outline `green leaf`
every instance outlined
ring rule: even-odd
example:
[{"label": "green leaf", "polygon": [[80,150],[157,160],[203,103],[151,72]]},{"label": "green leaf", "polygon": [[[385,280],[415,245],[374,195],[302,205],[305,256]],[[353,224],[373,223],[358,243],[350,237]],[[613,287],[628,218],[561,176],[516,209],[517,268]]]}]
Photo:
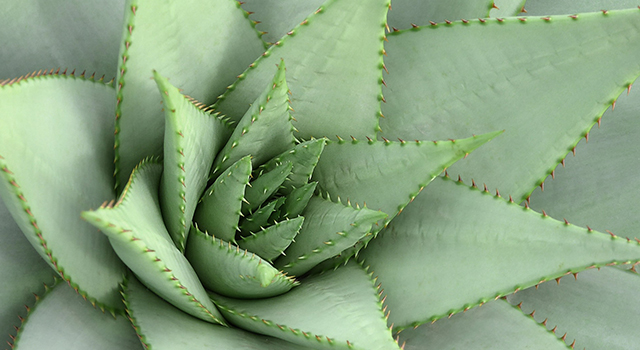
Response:
[{"label": "green leaf", "polygon": [[386,217],[385,213],[364,208],[357,209],[319,197],[312,197],[303,213],[305,220],[295,240],[287,249],[284,256],[279,257],[275,262],[275,266],[293,275],[299,276],[310,270],[317,264],[338,254],[356,243],[370,232],[373,224]]},{"label": "green leaf", "polygon": [[248,235],[253,232],[257,232],[261,231],[264,227],[269,226],[269,220],[272,215],[283,205],[286,199],[285,197],[281,197],[268,203],[241,221],[240,228],[244,235]]},{"label": "green leaf", "polygon": [[146,159],[134,171],[118,202],[96,210],[83,212],[81,216],[98,228],[109,237],[109,241],[120,258],[136,275],[144,284],[173,305],[194,316],[209,322],[215,322],[223,324],[223,320],[215,307],[208,298],[193,268],[184,256],[175,246],[163,222],[158,200],[158,190],[162,168],[158,161]]},{"label": "green leaf", "polygon": [[526,0],[494,0],[495,7],[493,7],[489,13],[490,17],[498,18],[503,17],[510,17],[515,16],[521,14],[522,10],[525,6]]},{"label": "green leaf", "polygon": [[280,338],[304,346],[311,346],[316,349],[399,349],[392,337],[381,309],[378,293],[369,275],[358,265],[352,263],[340,269],[306,279],[302,285],[277,298],[258,300],[241,300],[211,295],[229,322],[251,331]]},{"label": "green leaf", "polygon": [[274,338],[258,335],[238,329],[222,327],[203,322],[184,313],[175,308],[148,290],[136,280],[132,278],[127,283],[124,296],[128,314],[143,343],[149,348],[156,350],[177,349],[207,350],[212,348],[219,349],[274,350],[291,350],[297,349],[301,347]]},{"label": "green leaf", "polygon": [[279,191],[279,193],[286,195],[295,189],[303,186],[308,183],[319,160],[320,156],[324,149],[326,139],[318,139],[314,140],[306,141],[296,145],[293,149],[287,151],[275,157],[263,166],[265,170],[270,171],[276,168],[279,164],[288,162],[289,161],[293,163],[293,167],[287,181],[284,182],[283,187]]},{"label": "green leaf", "polygon": [[163,100],[165,118],[164,164],[160,190],[161,199],[161,207],[168,230],[175,244],[180,250],[184,249],[189,228],[191,224],[197,203],[207,184],[207,179],[213,159],[230,135],[231,131],[225,124],[214,115],[207,114],[194,105],[163,77],[154,70],[154,77]]},{"label": "green leaf", "polygon": [[519,311],[503,300],[489,302],[482,307],[469,310],[464,315],[460,314],[452,316],[451,319],[444,319],[434,323],[421,326],[415,329],[407,329],[399,333],[399,343],[405,345],[404,350],[440,349],[444,350],[463,349],[485,350],[538,349],[567,349],[567,346],[552,333],[530,319],[523,317]]},{"label": "green leaf", "polygon": [[234,120],[239,120],[248,106],[262,91],[262,87],[268,84],[275,71],[275,65],[283,58],[289,67],[287,74],[288,83],[292,93],[292,105],[295,110],[294,117],[298,120],[293,124],[300,132],[299,137],[305,139],[339,134],[345,137],[352,135],[359,136],[374,135],[378,128],[378,118],[380,114],[380,88],[384,31],[389,0],[362,1],[345,1],[327,0],[319,11],[310,16],[251,65],[229,89],[213,107]]},{"label": "green leaf", "polygon": [[238,223],[241,213],[242,202],[245,188],[249,182],[252,167],[250,156],[246,156],[229,167],[225,172],[218,176],[214,183],[206,190],[199,204],[195,214],[194,219],[200,229],[225,240],[235,242],[235,235],[237,230],[239,230]]},{"label": "green leaf", "polygon": [[[507,297],[509,302],[515,305],[521,303],[522,311],[528,314],[535,310],[534,318],[540,322],[547,319],[546,325],[550,330],[557,325],[556,334],[567,334],[567,342],[571,343],[575,339],[575,349],[633,349],[640,340],[640,336],[633,325],[640,312],[640,305],[634,295],[640,287],[640,278],[633,273],[614,268],[605,267],[601,271],[593,270],[581,272],[575,279],[571,276],[563,279],[558,283],[553,282],[543,283],[536,289],[530,288]],[[592,319],[594,315],[598,315],[597,320]]]},{"label": "green leaf", "polygon": [[309,201],[313,195],[317,185],[317,182],[312,182],[294,190],[287,196],[285,201],[280,210],[280,217],[284,219],[285,218],[294,218],[301,214],[307,205]]},{"label": "green leaf", "polygon": [[[382,135],[388,138],[421,139],[439,139],[466,135],[470,130],[481,132],[504,129],[506,134],[472,155],[462,164],[456,164],[449,169],[450,174],[459,174],[465,179],[471,178],[510,195],[519,201],[528,195],[585,134],[611,103],[640,74],[640,32],[638,28],[639,10],[630,11],[584,14],[575,19],[565,16],[543,18],[529,18],[526,22],[516,19],[473,21],[406,31],[389,37],[387,66],[390,74],[384,78],[388,87],[383,91],[388,101],[383,106]],[[436,53],[444,59],[433,59]]]},{"label": "green leaf", "polygon": [[[195,0],[175,1],[128,0],[125,9],[125,16],[118,60],[116,124],[116,164],[117,180],[121,189],[133,168],[145,157],[162,155],[164,124],[157,88],[151,77],[154,69],[162,73],[171,80],[172,84],[184,89],[184,93],[206,103],[211,103],[264,49],[262,42],[237,2],[226,0],[199,1]],[[201,33],[207,33],[205,40]]]},{"label": "green leaf", "polygon": [[269,198],[276,192],[290,173],[293,167],[293,162],[287,161],[269,171],[261,173],[255,180],[250,183],[250,187],[246,187],[244,195],[245,201],[242,205],[242,213],[245,215],[256,210]]},{"label": "green leaf", "polygon": [[271,261],[281,255],[284,250],[290,245],[300,230],[302,226],[304,218],[300,216],[292,219],[279,222],[256,233],[245,237],[238,241],[239,247],[255,253],[262,258],[268,261]]},{"label": "green leaf", "polygon": [[113,88],[103,83],[72,76],[60,75],[53,73],[29,78],[0,85],[0,162],[1,176],[0,195],[24,234],[42,257],[66,280],[83,295],[101,308],[118,309],[123,308],[119,295],[119,286],[126,269],[109,245],[105,237],[80,218],[81,211],[113,198],[113,133]]},{"label": "green leaf", "polygon": [[526,3],[527,16],[535,16],[558,15],[564,14],[567,15],[572,15],[585,12],[594,12],[604,10],[617,10],[637,8],[637,6],[640,6],[640,1],[636,0],[602,0],[580,1],[578,2],[570,0],[528,0]]},{"label": "green leaf", "polygon": [[356,203],[389,214],[384,223],[388,223],[426,186],[439,174],[458,160],[466,156],[472,151],[501,133],[495,132],[460,140],[425,142],[406,142],[376,141],[328,142],[313,175],[313,179],[319,182],[321,189],[344,204]]},{"label": "green leaf", "polygon": [[412,28],[412,25],[430,25],[429,21],[438,23],[447,20],[451,21],[463,19],[471,19],[487,17],[492,6],[493,0],[481,0],[477,1],[461,0],[438,1],[430,0],[393,0],[391,9],[388,15],[388,25],[394,29],[403,29]]},{"label": "green leaf", "polygon": [[287,277],[253,252],[242,250],[237,246],[201,232],[198,228],[193,227],[187,246],[186,255],[206,288],[217,293],[234,298],[268,298],[285,293],[298,284],[293,278]]},{"label": "green leaf", "polygon": [[12,349],[90,349],[102,350],[113,349],[121,349],[125,350],[142,349],[140,342],[126,317],[106,314],[96,309],[81,296],[64,283],[57,283],[42,296],[36,296],[37,302],[31,309],[19,331]]},{"label": "green leaf", "polygon": [[400,329],[438,319],[488,301],[563,275],[569,272],[577,272],[593,266],[640,260],[640,249],[638,243],[566,224],[483,191],[443,178],[437,178],[411,205],[368,245],[360,257],[364,265],[371,267],[388,296],[386,302],[391,311],[390,321]]},{"label": "green leaf", "polygon": [[325,0],[308,0],[304,1],[290,0],[248,0],[242,2],[242,7],[251,14],[251,18],[256,21],[256,29],[265,33],[262,37],[267,43],[274,43],[292,29],[325,2]]}]

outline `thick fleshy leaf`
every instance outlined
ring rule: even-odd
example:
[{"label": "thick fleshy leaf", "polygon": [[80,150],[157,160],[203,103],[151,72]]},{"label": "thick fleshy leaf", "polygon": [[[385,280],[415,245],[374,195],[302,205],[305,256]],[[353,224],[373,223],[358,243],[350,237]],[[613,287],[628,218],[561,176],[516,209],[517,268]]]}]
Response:
[{"label": "thick fleshy leaf", "polygon": [[31,309],[19,331],[15,341],[15,349],[66,349],[75,350],[94,349],[98,350],[117,349],[130,350],[143,348],[127,318],[120,315],[116,316],[98,310],[85,300],[65,283],[59,282],[49,289],[43,296],[37,297],[38,301]]},{"label": "thick fleshy leaf", "polygon": [[640,341],[640,337],[635,326],[640,312],[640,304],[632,294],[640,288],[640,278],[632,272],[624,271],[616,268],[604,267],[601,271],[593,270],[582,272],[574,279],[572,275],[557,282],[542,283],[537,289],[530,288],[507,297],[509,302],[515,305],[521,303],[522,311],[528,314],[535,310],[534,318],[540,322],[547,319],[546,326],[551,329],[557,326],[556,334],[566,334],[567,343],[571,344],[575,340],[575,349],[609,349],[614,350],[633,349]]},{"label": "thick fleshy leaf", "polygon": [[125,293],[125,302],[127,306],[127,311],[142,341],[146,346],[155,350],[172,349],[208,350],[213,349],[279,350],[289,350],[300,349],[300,347],[274,338],[258,335],[237,329],[222,327],[203,322],[184,313],[167,303],[148,290],[134,278],[127,282]]},{"label": "thick fleshy leaf", "polygon": [[110,145],[113,141],[113,88],[103,83],[70,76],[54,74],[32,77],[0,86],[0,167],[3,181],[0,187],[0,195],[23,232],[42,257],[87,298],[101,307],[122,308],[118,290],[126,269],[109,245],[105,237],[80,218],[80,212],[113,198],[113,150]]},{"label": "thick fleshy leaf", "polygon": [[247,237],[243,237],[238,243],[239,247],[255,253],[262,258],[268,261],[271,261],[281,255],[284,250],[290,245],[300,230],[303,223],[304,218],[300,216],[293,219],[279,222]]},{"label": "thick fleshy leaf", "polygon": [[389,214],[384,223],[388,223],[399,212],[434,178],[456,161],[465,157],[475,149],[501,133],[499,131],[466,139],[434,142],[406,142],[376,141],[328,142],[313,175],[313,179],[319,182],[321,189],[344,204],[352,202]]},{"label": "thick fleshy leaf", "polygon": [[162,170],[162,166],[157,161],[146,159],[134,171],[121,197],[115,205],[111,204],[94,211],[84,211],[81,216],[98,228],[109,237],[109,241],[120,258],[136,275],[144,284],[173,305],[194,316],[209,322],[224,323],[214,305],[209,300],[193,268],[184,256],[175,246],[163,222],[158,197],[158,189]]},{"label": "thick fleshy leaf", "polygon": [[[426,27],[389,36],[387,66],[390,73],[385,78],[388,88],[383,89],[388,102],[383,105],[382,135],[388,138],[423,139],[455,138],[468,133],[505,129],[505,135],[470,156],[464,164],[455,164],[449,171],[466,179],[473,178],[520,200],[525,198],[557,164],[590,128],[611,103],[640,74],[640,23],[640,10],[585,14],[574,19],[566,16],[540,18],[473,21]],[[446,58],[433,60],[435,52]]]},{"label": "thick fleshy leaf", "polygon": [[293,167],[287,181],[284,182],[283,187],[279,189],[279,193],[286,195],[295,189],[303,186],[308,183],[319,160],[320,156],[324,149],[326,139],[318,139],[304,142],[297,144],[294,148],[283,153],[275,157],[271,160],[263,165],[264,169],[268,171],[275,169],[278,165],[289,161],[293,163]]},{"label": "thick fleshy leaf", "polygon": [[223,295],[235,298],[268,298],[285,293],[298,284],[293,278],[288,277],[253,252],[242,250],[237,246],[209,235],[203,233],[194,227],[191,232],[193,236],[188,241],[186,256],[193,266],[203,284],[207,289]]},{"label": "thick fleshy leaf", "polygon": [[121,22],[125,0],[99,1],[72,0],[60,2],[54,2],[47,0],[4,0],[0,15],[0,32],[8,34],[0,36],[0,63],[0,80],[19,76],[43,69],[58,68],[81,71],[86,69],[89,76],[94,72],[99,77],[105,74],[108,80],[115,78],[119,43],[122,33]]},{"label": "thick fleshy leaf", "polygon": [[165,116],[164,163],[160,192],[161,199],[161,207],[167,228],[174,242],[179,249],[183,251],[187,236],[198,201],[207,184],[207,180],[211,165],[215,156],[227,140],[232,130],[215,115],[208,114],[197,107],[181,94],[177,88],[171,85],[167,79],[154,70],[154,77],[163,100]]},{"label": "thick fleshy leaf", "polygon": [[250,18],[256,21],[256,29],[265,33],[262,37],[267,43],[274,43],[301,22],[313,12],[317,10],[326,0],[308,0],[304,1],[290,0],[248,0],[242,2],[242,8],[252,14]]},{"label": "thick fleshy leaf", "polygon": [[244,235],[248,235],[254,232],[258,232],[265,227],[270,225],[269,219],[270,219],[272,215],[275,215],[286,199],[285,197],[281,197],[268,203],[263,206],[242,221],[240,225],[240,229]]},{"label": "thick fleshy leaf", "polygon": [[280,209],[280,216],[282,219],[287,218],[294,218],[301,214],[307,205],[309,201],[314,194],[317,184],[317,182],[312,182],[294,190],[287,196],[285,201]]},{"label": "thick fleshy leaf", "polygon": [[259,300],[240,300],[211,295],[229,322],[245,329],[258,333],[277,337],[304,346],[311,346],[317,349],[399,349],[386,325],[377,292],[369,275],[361,267],[353,262],[339,269],[308,278],[299,286],[278,298]]},{"label": "thick fleshy leaf", "polygon": [[265,84],[265,88],[261,95],[256,99],[238,123],[228,142],[217,156],[213,164],[212,173],[215,177],[243,156],[251,155],[252,164],[257,167],[280,153],[289,149],[295,144],[294,129],[291,123],[288,88],[285,78],[285,62],[280,61],[277,72],[269,84]]},{"label": "thick fleshy leaf", "polygon": [[492,3],[496,4],[494,5],[489,13],[490,17],[498,18],[515,16],[521,13],[525,5],[526,0],[496,0]]},{"label": "thick fleshy leaf", "polygon": [[250,187],[246,187],[244,195],[246,202],[243,202],[242,207],[242,211],[245,215],[258,209],[271,195],[275,193],[289,175],[293,167],[293,162],[287,161],[269,171],[261,173],[255,180],[250,183]]},{"label": "thick fleshy leaf", "polygon": [[365,208],[357,209],[319,197],[312,197],[303,213],[305,219],[301,229],[295,240],[287,249],[284,255],[276,260],[275,266],[293,275],[299,276],[310,270],[317,264],[338,254],[344,250],[351,247],[372,231],[372,225],[385,218],[387,214]]},{"label": "thick fleshy leaf", "polygon": [[444,178],[437,178],[410,206],[371,242],[361,257],[379,279],[387,297],[386,302],[391,311],[390,321],[400,329],[438,319],[521,289],[594,266],[640,260],[640,243],[574,226],[551,218],[484,191]]},{"label": "thick fleshy leaf", "polygon": [[239,120],[248,106],[261,93],[264,86],[268,84],[276,69],[275,65],[283,58],[288,66],[287,81],[292,94],[291,101],[294,109],[295,127],[300,131],[299,137],[307,139],[311,136],[320,137],[338,134],[345,137],[373,135],[377,132],[380,112],[380,88],[384,31],[389,0],[359,1],[348,1],[328,0],[322,5],[320,10],[310,16],[251,65],[229,89],[213,107],[233,119]]},{"label": "thick fleshy leaf", "polygon": [[527,0],[526,4],[527,16],[535,16],[558,15],[564,14],[568,15],[572,15],[585,12],[594,12],[604,10],[616,10],[637,8],[637,6],[640,6],[640,1],[636,0],[598,0],[584,1],[562,0]]},{"label": "thick fleshy leaf", "polygon": [[12,219],[4,203],[0,200],[0,267],[0,280],[4,282],[0,292],[0,333],[4,335],[0,338],[0,342],[5,343],[11,340],[9,335],[15,336],[14,328],[20,325],[19,317],[27,316],[24,305],[33,306],[33,293],[40,295],[44,290],[44,283],[51,283],[56,274],[33,248]]},{"label": "thick fleshy leaf", "polygon": [[198,206],[194,219],[200,229],[226,241],[231,241],[235,242],[235,237],[236,233],[239,229],[238,223],[241,215],[241,209],[245,189],[249,181],[252,169],[250,156],[246,156],[236,162],[220,175],[215,181],[206,191]]},{"label": "thick fleshy leaf", "polygon": [[522,317],[521,312],[502,300],[490,302],[480,308],[475,308],[463,314],[454,315],[449,319],[440,320],[432,324],[424,325],[414,329],[403,330],[399,335],[399,343],[404,345],[404,350],[443,349],[503,350],[520,349],[568,349],[553,333],[545,330],[543,326],[536,324],[533,320]]},{"label": "thick fleshy leaf", "polygon": [[263,52],[264,45],[236,1],[224,0],[200,1],[193,0],[175,1],[128,0],[125,6],[125,18],[118,62],[116,125],[116,174],[120,189],[124,185],[133,168],[145,157],[162,155],[164,123],[156,86],[152,79],[152,70],[157,70],[170,79],[173,85],[184,89],[184,93],[209,104],[257,57]]},{"label": "thick fleshy leaf", "polygon": [[465,19],[483,18],[489,16],[489,11],[492,7],[493,0],[478,0],[474,1],[464,0],[450,0],[446,1],[430,0],[393,0],[391,9],[388,15],[388,23],[391,28],[400,30],[410,28],[414,25],[430,25],[429,21],[434,22],[443,22],[447,20],[451,21]]}]

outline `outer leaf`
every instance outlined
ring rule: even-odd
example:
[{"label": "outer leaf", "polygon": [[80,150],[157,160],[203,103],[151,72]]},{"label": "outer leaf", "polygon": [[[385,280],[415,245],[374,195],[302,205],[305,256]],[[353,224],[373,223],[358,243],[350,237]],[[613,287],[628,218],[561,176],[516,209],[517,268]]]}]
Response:
[{"label": "outer leaf", "polygon": [[163,298],[185,312],[209,322],[223,323],[222,318],[208,298],[193,269],[185,257],[175,246],[163,223],[158,200],[158,189],[162,167],[158,162],[146,160],[135,169],[120,199],[115,206],[102,207],[95,211],[84,211],[81,216],[98,228],[106,235],[120,258],[138,277],[143,283]]},{"label": "outer leaf", "polygon": [[527,16],[536,16],[557,15],[561,14],[572,15],[585,12],[594,12],[604,10],[616,10],[637,8],[637,6],[640,6],[640,1],[636,0],[607,0],[577,1],[579,2],[568,0],[527,0],[526,4]]},{"label": "outer leaf", "polygon": [[280,164],[289,161],[293,163],[293,167],[287,181],[283,184],[283,188],[278,191],[285,196],[295,189],[303,186],[308,183],[319,160],[320,156],[324,149],[326,139],[318,139],[304,142],[297,144],[294,148],[283,153],[275,157],[262,166],[269,171],[274,169]]},{"label": "outer leaf", "polygon": [[300,216],[293,219],[279,222],[262,230],[259,232],[243,238],[238,243],[239,247],[254,252],[259,256],[267,261],[271,261],[281,255],[286,248],[290,245],[300,230],[302,226],[304,218]]},{"label": "outer leaf", "polygon": [[79,217],[80,211],[98,204],[113,197],[112,163],[113,151],[110,145],[113,140],[112,100],[114,95],[112,87],[99,82],[69,76],[53,74],[33,77],[0,86],[0,164],[2,177],[0,195],[14,218],[30,242],[44,259],[66,280],[92,302],[109,309],[123,308],[119,297],[119,284],[122,280],[125,268],[102,235]]},{"label": "outer leaf", "polygon": [[226,296],[237,298],[268,298],[285,293],[298,284],[293,278],[287,277],[253,252],[242,251],[237,246],[201,232],[196,228],[192,228],[193,237],[189,239],[186,255],[206,288]]},{"label": "outer leaf", "polygon": [[217,304],[231,323],[254,332],[274,336],[304,346],[311,346],[317,349],[399,349],[393,340],[382,313],[378,295],[369,276],[354,262],[340,269],[306,279],[302,285],[277,298],[260,300],[238,300],[212,295]]},{"label": "outer leaf", "polygon": [[546,325],[550,329],[557,325],[556,334],[567,334],[567,340],[569,344],[575,339],[575,349],[632,349],[640,340],[640,336],[634,326],[640,311],[640,305],[630,292],[637,291],[640,286],[640,278],[629,272],[607,267],[599,271],[593,270],[580,273],[575,280],[573,277],[564,278],[558,283],[544,283],[535,289],[531,288],[508,297],[508,301],[515,305],[521,303],[522,310],[527,314],[535,310],[534,318],[540,322],[548,318]]},{"label": "outer leaf", "polygon": [[333,197],[345,204],[352,202],[364,204],[370,208],[389,214],[384,223],[388,223],[399,212],[435,177],[458,160],[466,156],[475,149],[501,133],[495,132],[460,140],[425,142],[378,142],[374,141],[364,142],[328,142],[314,173],[313,179],[319,182],[321,188]]},{"label": "outer leaf", "polygon": [[225,124],[214,115],[210,115],[197,108],[163,77],[154,71],[154,76],[164,103],[165,117],[164,167],[160,191],[162,197],[161,206],[166,224],[171,237],[178,248],[183,251],[186,239],[198,201],[207,184],[207,179],[211,165],[215,156],[226,141],[231,132]]},{"label": "outer leaf", "polygon": [[[122,188],[132,170],[144,156],[162,155],[164,123],[155,84],[150,78],[154,69],[169,77],[174,85],[182,88],[186,94],[206,103],[212,102],[236,76],[263,51],[263,44],[236,2],[225,0],[202,1],[186,0],[178,2],[167,0],[128,0],[125,9],[125,18],[118,62],[116,125],[116,165],[117,179]],[[208,33],[203,41],[202,33]]]},{"label": "outer leaf", "polygon": [[127,306],[127,311],[142,341],[148,348],[156,350],[171,349],[183,349],[202,350],[214,348],[219,349],[274,350],[290,350],[297,349],[301,347],[270,337],[262,336],[236,329],[221,327],[210,324],[189,316],[170,305],[149,291],[136,280],[132,279],[128,281],[125,293],[125,302]]},{"label": "outer leaf", "polygon": [[[465,164],[455,165],[448,172],[459,173],[465,180],[472,177],[519,200],[526,197],[586,133],[608,106],[640,72],[640,62],[636,59],[640,54],[640,11],[636,10],[581,15],[575,20],[569,17],[531,18],[524,22],[517,19],[474,21],[426,27],[389,36],[387,65],[390,73],[385,79],[388,87],[384,92],[388,102],[384,107],[383,136],[411,139],[458,137],[473,129],[475,133],[505,128],[505,135],[479,153],[471,155]],[[433,60],[434,52],[447,59]]]},{"label": "outer leaf", "polygon": [[429,25],[429,21],[436,22],[443,22],[446,20],[454,21],[453,20],[481,18],[487,17],[494,1],[488,0],[471,1],[465,0],[451,0],[447,1],[429,0],[392,0],[392,8],[388,15],[389,26],[395,29],[403,29],[412,28],[412,25]]},{"label": "outer leaf", "polygon": [[14,349],[66,349],[75,350],[94,349],[98,350],[117,349],[129,350],[134,349],[143,349],[128,320],[122,316],[114,316],[100,312],[93,307],[71,288],[63,283],[58,283],[42,297],[35,296],[39,301],[31,309],[16,338]]},{"label": "outer leaf", "polygon": [[371,242],[361,257],[378,277],[388,297],[386,301],[391,311],[390,321],[400,328],[435,320],[510,293],[562,276],[569,272],[577,272],[589,267],[621,262],[640,260],[640,248],[637,243],[560,222],[488,193],[439,177],[375,240]]},{"label": "outer leaf", "polygon": [[244,199],[247,201],[242,204],[242,212],[245,214],[252,212],[259,208],[268,198],[277,191],[287,177],[292,172],[293,164],[289,161],[279,165],[272,170],[259,175],[258,178],[251,182],[250,187],[245,187]]},{"label": "outer leaf", "polygon": [[[359,1],[327,0],[319,11],[309,17],[268,50],[264,55],[251,65],[219,100],[213,108],[238,121],[249,104],[261,93],[262,87],[268,84],[275,71],[275,65],[283,58],[289,67],[287,77],[297,121],[294,125],[300,132],[300,137],[306,139],[339,134],[345,137],[352,135],[373,135],[378,128],[380,88],[384,31],[389,0]],[[317,103],[322,103],[321,109]]]},{"label": "outer leaf", "polygon": [[464,314],[455,315],[449,319],[445,319],[413,329],[404,330],[400,334],[399,344],[404,344],[406,350],[439,349],[445,350],[456,349],[490,350],[515,349],[567,349],[566,345],[550,332],[545,330],[543,326],[537,324],[530,319],[524,318],[518,310],[504,301],[500,300],[488,303],[484,307],[471,309]]}]

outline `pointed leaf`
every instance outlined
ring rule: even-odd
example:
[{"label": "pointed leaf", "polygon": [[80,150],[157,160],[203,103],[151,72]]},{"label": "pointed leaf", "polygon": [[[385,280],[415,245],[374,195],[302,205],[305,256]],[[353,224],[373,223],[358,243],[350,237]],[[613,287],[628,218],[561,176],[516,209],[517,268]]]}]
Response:
[{"label": "pointed leaf", "polygon": [[200,229],[222,239],[235,242],[235,234],[238,229],[238,223],[241,213],[242,200],[244,195],[245,188],[248,183],[252,168],[250,156],[246,156],[235,163],[219,176],[212,185],[208,188],[199,204],[195,214],[194,219]]},{"label": "pointed leaf", "polygon": [[259,300],[241,300],[212,295],[217,304],[231,323],[257,333],[274,336],[304,346],[311,346],[317,349],[399,349],[392,338],[381,309],[378,294],[369,275],[354,262],[340,269],[306,279],[303,284],[278,298]]},{"label": "pointed leaf", "polygon": [[114,206],[102,207],[96,211],[84,211],[81,216],[98,228],[106,235],[120,258],[138,277],[144,284],[173,305],[194,316],[209,322],[223,323],[221,316],[208,298],[194,270],[182,253],[176,248],[163,222],[158,201],[158,190],[162,168],[158,161],[144,160],[134,171],[120,199]]},{"label": "pointed leaf", "polygon": [[506,17],[510,17],[518,15],[522,13],[522,9],[526,6],[525,5],[526,0],[495,0],[493,3],[495,4],[495,8],[494,6],[489,13],[489,16],[495,18]]},{"label": "pointed leaf", "polygon": [[301,214],[307,205],[309,201],[313,195],[317,185],[317,181],[303,186],[294,190],[287,196],[285,201],[283,205],[280,209],[280,214],[281,218],[294,218]]},{"label": "pointed leaf", "polygon": [[287,180],[279,192],[285,195],[289,194],[293,189],[301,187],[307,184],[318,162],[325,145],[325,139],[318,139],[304,142],[297,144],[294,148],[283,153],[275,157],[263,166],[266,170],[270,171],[276,168],[280,164],[289,161],[293,163],[293,168]]},{"label": "pointed leaf", "polygon": [[585,12],[595,12],[603,10],[617,10],[637,8],[640,4],[640,1],[636,0],[597,0],[576,2],[571,0],[528,0],[526,3],[527,16],[536,16],[559,15],[563,14],[568,15],[572,15]]},{"label": "pointed leaf", "polygon": [[[128,0],[125,9],[125,17],[118,61],[116,125],[116,170],[119,187],[123,187],[134,167],[145,157],[162,155],[164,123],[155,84],[151,79],[153,68],[171,79],[172,84],[183,89],[185,93],[205,103],[211,103],[264,49],[262,42],[237,2],[225,0],[202,1],[190,0],[176,2],[172,1]],[[204,41],[202,33],[207,33]]]},{"label": "pointed leaf", "polygon": [[253,103],[239,122],[226,145],[217,156],[213,164],[212,175],[217,176],[234,162],[247,155],[252,155],[252,164],[257,167],[278,154],[292,147],[295,141],[289,108],[288,86],[285,77],[285,64],[281,60],[276,74],[263,92]]},{"label": "pointed leaf", "polygon": [[274,43],[301,22],[326,1],[324,0],[308,0],[304,1],[290,0],[250,0],[242,2],[242,8],[252,14],[250,18],[258,22],[255,29],[266,33],[261,37],[268,43]]},{"label": "pointed leaf", "polygon": [[126,269],[112,249],[104,236],[80,218],[80,212],[113,198],[113,150],[110,145],[113,141],[113,88],[103,83],[54,73],[53,75],[41,75],[6,84],[0,84],[0,166],[2,177],[0,195],[14,218],[29,241],[43,258],[66,280],[83,295],[103,308],[123,308],[118,291]]},{"label": "pointed leaf", "polygon": [[333,198],[337,198],[345,204],[353,202],[389,214],[384,223],[388,223],[399,212],[435,177],[459,159],[465,157],[473,150],[500,134],[500,131],[460,140],[425,142],[358,141],[346,142],[328,142],[313,175],[313,179],[319,182],[321,188]]},{"label": "pointed leaf", "polygon": [[237,298],[268,298],[285,293],[298,284],[294,279],[286,276],[255,254],[212,236],[205,234],[193,226],[186,250],[186,255],[206,288],[226,296]]},{"label": "pointed leaf", "polygon": [[134,278],[127,282],[125,293],[125,300],[128,314],[143,343],[149,348],[156,350],[175,349],[207,350],[212,348],[219,349],[274,350],[291,350],[298,349],[300,347],[274,338],[258,335],[238,329],[222,327],[203,322],[184,313],[167,303],[148,290]]},{"label": "pointed leaf", "polygon": [[261,93],[262,87],[269,82],[275,71],[275,66],[282,57],[288,64],[287,80],[292,93],[292,105],[295,110],[294,117],[298,121],[293,124],[300,131],[299,137],[304,138],[330,136],[337,134],[347,137],[351,135],[359,136],[374,135],[378,128],[378,120],[380,113],[380,88],[384,31],[389,0],[362,1],[344,1],[328,0],[322,5],[321,9],[309,17],[268,50],[265,54],[251,65],[219,100],[213,108],[238,121],[250,103]]},{"label": "pointed leaf", "polygon": [[279,222],[260,231],[249,236],[245,237],[238,241],[239,247],[255,253],[262,258],[268,261],[271,261],[281,255],[284,250],[290,245],[300,230],[302,226],[304,218],[300,216],[293,219]]},{"label": "pointed leaf", "polygon": [[285,197],[281,197],[268,203],[241,221],[240,228],[244,235],[248,235],[253,232],[257,232],[261,231],[264,227],[269,226],[269,219],[274,215],[276,216],[278,210],[283,204],[286,199]]},{"label": "pointed leaf", "polygon": [[393,0],[391,9],[388,15],[389,26],[398,30],[412,28],[412,25],[430,25],[429,21],[438,23],[446,20],[453,21],[463,19],[470,19],[487,17],[492,6],[493,0],[481,0],[477,1],[459,0],[440,1],[436,0]]},{"label": "pointed leaf", "polygon": [[563,275],[569,272],[577,272],[589,267],[621,262],[640,260],[640,248],[637,243],[560,222],[486,192],[443,178],[437,178],[411,205],[368,245],[360,257],[365,266],[370,266],[388,296],[386,302],[391,311],[390,321],[400,329],[438,319],[488,301]]},{"label": "pointed leaf", "polygon": [[364,208],[357,209],[317,197],[312,197],[303,213],[305,219],[301,229],[295,240],[287,249],[284,256],[279,257],[275,262],[275,266],[293,275],[301,275],[313,268],[317,264],[338,254],[356,243],[370,232],[373,224],[386,217],[385,213]]},{"label": "pointed leaf", "polygon": [[217,116],[206,113],[196,107],[161,75],[154,70],[154,76],[162,97],[165,113],[164,169],[160,188],[162,212],[169,232],[178,249],[183,250],[186,243],[186,237],[199,199],[206,186],[208,176],[213,159],[230,135],[231,131]]},{"label": "pointed leaf", "polygon": [[256,179],[250,183],[250,187],[245,188],[244,198],[247,201],[242,203],[242,211],[245,215],[258,209],[272,194],[276,192],[290,173],[293,167],[293,162],[288,161],[281,164],[270,171],[260,174],[257,179]]},{"label": "pointed leaf", "polygon": [[[608,106],[640,74],[640,32],[638,28],[639,10],[630,11],[584,14],[575,19],[565,16],[545,18],[530,18],[524,22],[516,18],[499,20],[492,19],[426,27],[389,36],[387,66],[390,74],[385,77],[388,89],[383,89],[388,102],[383,105],[382,137],[413,139],[458,137],[469,133],[505,129],[505,135],[473,155],[463,164],[454,165],[448,172],[467,179],[472,178],[511,195],[518,201],[525,198],[586,133]],[[443,58],[432,59],[435,52]]]}]

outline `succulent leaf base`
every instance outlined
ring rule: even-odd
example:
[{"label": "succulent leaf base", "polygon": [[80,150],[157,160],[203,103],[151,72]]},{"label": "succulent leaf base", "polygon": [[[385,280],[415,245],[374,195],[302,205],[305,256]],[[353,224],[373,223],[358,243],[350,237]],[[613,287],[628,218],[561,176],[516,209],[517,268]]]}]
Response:
[{"label": "succulent leaf base", "polygon": [[[15,52],[32,49],[30,41],[14,42],[31,34],[0,38],[2,68],[0,72],[0,214],[0,276],[4,282],[0,296],[0,323],[11,349],[563,349],[634,349],[640,340],[634,327],[640,307],[633,296],[640,280],[634,266],[640,262],[640,241],[635,210],[640,94],[631,87],[640,72],[640,3],[595,1],[575,11],[571,1],[521,0],[480,1],[338,0],[168,1],[129,0],[95,4],[73,1],[58,5],[93,14],[117,13],[117,18],[97,19],[89,31],[80,19],[57,16],[45,37],[67,35],[79,40],[104,25],[100,39],[111,44],[76,55],[77,40],[67,40],[57,56],[42,51],[31,60],[20,59]],[[15,14],[47,10],[53,3],[31,0],[0,10],[0,26],[17,26],[26,19]],[[25,73],[50,54],[53,66],[79,65],[99,75],[57,68]]]}]

